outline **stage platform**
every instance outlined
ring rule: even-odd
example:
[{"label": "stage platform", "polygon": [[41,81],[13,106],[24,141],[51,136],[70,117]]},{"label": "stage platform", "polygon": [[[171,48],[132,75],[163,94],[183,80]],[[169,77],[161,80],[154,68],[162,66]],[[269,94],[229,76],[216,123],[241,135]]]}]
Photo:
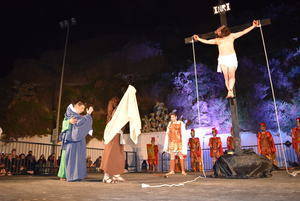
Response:
[{"label": "stage platform", "polygon": [[124,183],[114,184],[105,184],[101,182],[103,174],[89,174],[88,178],[81,182],[72,182],[74,183],[59,181],[56,177],[50,176],[4,176],[0,177],[0,201],[13,201],[11,200],[23,201],[35,200],[42,201],[80,201],[111,200],[138,201],[143,200],[147,201],[160,200],[172,200],[184,201],[188,200],[219,201],[290,201],[299,200],[300,194],[300,175],[293,177],[289,176],[283,171],[275,171],[272,178],[258,179],[224,179],[210,178],[200,179],[195,182],[179,187],[145,188],[141,188],[142,183],[153,185],[166,183],[171,184],[193,179],[198,175],[190,172],[187,177],[177,174],[168,178],[164,178],[162,174],[134,173],[130,173],[124,174],[124,178],[128,181]]}]

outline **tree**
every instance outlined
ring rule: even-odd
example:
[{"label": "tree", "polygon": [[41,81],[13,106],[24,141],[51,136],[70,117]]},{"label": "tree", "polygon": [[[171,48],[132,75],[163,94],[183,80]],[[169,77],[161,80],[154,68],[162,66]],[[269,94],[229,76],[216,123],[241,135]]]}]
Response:
[{"label": "tree", "polygon": [[[225,95],[224,85],[220,75],[212,71],[202,64],[198,64],[197,69],[199,92],[200,120],[200,126],[214,126],[219,128],[221,130],[227,130],[230,125],[230,116],[229,107],[225,98],[219,98]],[[190,122],[190,127],[199,126],[198,123],[197,103],[195,82],[194,71],[193,66],[190,66],[186,72],[181,72],[174,74],[173,85],[174,89],[172,93],[169,97],[169,105],[173,108],[177,110],[182,117]]]}]

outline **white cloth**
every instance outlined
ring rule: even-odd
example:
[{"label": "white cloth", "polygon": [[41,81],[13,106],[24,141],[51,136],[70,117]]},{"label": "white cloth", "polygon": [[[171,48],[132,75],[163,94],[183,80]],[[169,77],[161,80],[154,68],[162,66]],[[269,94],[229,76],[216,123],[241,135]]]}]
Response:
[{"label": "white cloth", "polygon": [[74,107],[73,104],[71,104],[68,106],[73,112],[77,113],[77,112]]},{"label": "white cloth", "polygon": [[125,145],[125,141],[123,132],[121,129],[118,133],[120,134],[120,143],[121,145]]},{"label": "white cloth", "polygon": [[235,53],[233,54],[223,56],[219,56],[218,59],[218,65],[217,72],[223,73],[222,72],[222,70],[221,66],[223,65],[229,68],[235,68],[235,70],[238,66],[238,63],[236,54]]},{"label": "white cloth", "polygon": [[136,97],[136,89],[132,86],[130,84],[127,90],[121,100],[112,118],[108,123],[105,128],[104,133],[104,143],[107,144],[112,140],[117,133],[121,133],[119,132],[129,121],[130,129],[130,137],[132,141],[133,141],[136,145],[138,141],[138,137],[141,133],[141,121],[138,108]]},{"label": "white cloth", "polygon": [[[183,155],[187,155],[187,146],[188,142],[187,141],[188,137],[184,122],[180,121],[178,121],[176,122],[181,124],[181,133],[182,137],[181,135],[182,143],[182,153]],[[169,127],[171,123],[172,122],[169,122],[165,136],[164,146],[163,151],[169,153],[170,153],[169,149],[168,148],[169,137],[168,135],[169,131]]]}]

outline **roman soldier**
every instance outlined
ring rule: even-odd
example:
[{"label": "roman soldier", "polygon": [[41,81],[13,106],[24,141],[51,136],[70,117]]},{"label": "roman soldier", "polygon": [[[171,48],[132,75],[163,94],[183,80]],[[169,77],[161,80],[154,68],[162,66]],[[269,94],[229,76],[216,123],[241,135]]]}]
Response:
[{"label": "roman soldier", "polygon": [[270,160],[276,165],[277,164],[276,159],[276,149],[274,141],[272,135],[269,131],[266,130],[266,124],[264,123],[260,123],[260,132],[258,132],[257,137],[258,143],[257,141],[258,147],[258,152]]},{"label": "roman soldier", "polygon": [[189,145],[190,152],[191,166],[194,172],[195,171],[196,173],[197,169],[199,171],[203,170],[202,161],[201,147],[199,138],[195,137],[195,130],[193,129],[191,129],[191,138],[189,138],[188,147]]},{"label": "roman soldier", "polygon": [[147,144],[147,150],[148,158],[149,170],[155,172],[153,171],[157,171],[158,159],[158,145],[155,145],[155,137],[152,137],[151,140],[151,144]]},{"label": "roman soldier", "polygon": [[298,162],[300,163],[300,118],[297,118],[296,121],[296,127],[292,129],[292,144],[298,158]]},{"label": "roman soldier", "polygon": [[221,139],[220,137],[217,137],[217,134],[218,132],[216,128],[212,128],[212,135],[214,136],[209,139],[210,155],[213,161],[213,165],[219,157],[223,155],[223,151]]},{"label": "roman soldier", "polygon": [[234,139],[233,135],[234,137],[233,129],[231,126],[231,136],[228,136],[227,139],[227,150],[234,150]]}]

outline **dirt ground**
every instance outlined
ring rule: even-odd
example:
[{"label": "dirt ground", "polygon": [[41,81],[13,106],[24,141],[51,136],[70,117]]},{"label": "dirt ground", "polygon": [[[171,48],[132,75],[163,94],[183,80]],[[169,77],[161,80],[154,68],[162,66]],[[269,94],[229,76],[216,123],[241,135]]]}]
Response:
[{"label": "dirt ground", "polygon": [[169,178],[164,178],[162,174],[130,173],[123,175],[127,181],[125,183],[113,184],[105,184],[101,182],[102,174],[90,174],[86,180],[81,182],[67,182],[59,181],[56,177],[46,176],[22,176],[0,177],[0,201],[6,201],[19,200],[17,201],[34,200],[72,201],[117,200],[133,201],[138,200],[174,200],[183,201],[187,200],[222,201],[287,201],[300,200],[300,175],[293,177],[288,176],[285,172],[281,171],[273,173],[273,177],[264,179],[229,179],[201,178],[194,182],[178,187],[146,188],[142,188],[140,184],[144,183],[152,185],[156,185],[165,183],[169,184],[178,183],[193,179],[198,175],[191,173],[187,176],[175,175]]}]

